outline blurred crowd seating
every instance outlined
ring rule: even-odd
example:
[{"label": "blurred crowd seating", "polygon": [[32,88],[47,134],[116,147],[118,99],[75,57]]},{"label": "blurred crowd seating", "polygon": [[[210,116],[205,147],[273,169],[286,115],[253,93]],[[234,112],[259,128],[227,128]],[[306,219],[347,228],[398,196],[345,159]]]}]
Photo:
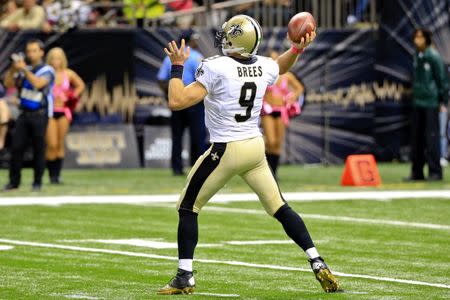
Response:
[{"label": "blurred crowd seating", "polygon": [[243,13],[254,17],[266,27],[285,26],[294,12],[303,11],[311,11],[322,28],[340,28],[357,24],[376,24],[376,0],[370,0],[276,0],[39,0],[0,0],[0,27],[10,31],[15,31],[27,29],[37,29],[46,32],[56,31],[62,32],[79,27],[125,27],[134,26],[143,27],[166,26],[176,26],[184,29],[194,25],[203,26],[220,26],[226,19],[232,15]]}]

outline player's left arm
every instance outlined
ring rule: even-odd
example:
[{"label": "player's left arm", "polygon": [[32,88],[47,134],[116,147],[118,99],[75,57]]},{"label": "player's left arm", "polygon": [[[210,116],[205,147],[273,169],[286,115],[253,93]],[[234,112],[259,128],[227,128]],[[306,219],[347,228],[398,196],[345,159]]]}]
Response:
[{"label": "player's left arm", "polygon": [[315,30],[310,34],[306,34],[306,37],[302,37],[300,43],[295,43],[291,41],[292,45],[292,48],[286,51],[277,58],[276,61],[279,66],[279,75],[286,73],[294,65],[297,60],[299,56],[310,43],[315,39],[316,35]]},{"label": "player's left arm", "polygon": [[165,53],[169,56],[172,64],[171,73],[171,78],[169,81],[168,92],[169,108],[172,110],[181,110],[192,106],[198,103],[204,99],[208,93],[204,86],[200,83],[196,81],[187,86],[185,86],[182,80],[182,76],[185,62],[188,58],[190,53],[190,49],[188,46],[185,50],[185,42],[183,38],[179,49],[175,41],[169,43],[167,48],[164,48]]}]

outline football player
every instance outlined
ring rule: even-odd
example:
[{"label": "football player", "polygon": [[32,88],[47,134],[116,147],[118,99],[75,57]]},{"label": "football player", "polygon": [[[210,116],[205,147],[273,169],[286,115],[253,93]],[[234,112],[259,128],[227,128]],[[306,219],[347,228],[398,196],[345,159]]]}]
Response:
[{"label": "football player", "polygon": [[221,47],[224,56],[216,56],[203,60],[196,72],[196,81],[187,86],[182,82],[183,64],[189,56],[189,47],[185,48],[185,41],[181,41],[180,47],[172,40],[164,50],[169,57],[172,64],[168,95],[170,110],[182,110],[204,100],[205,108],[205,122],[210,134],[211,147],[198,159],[188,176],[186,185],[176,206],[179,214],[178,235],[178,245],[179,263],[177,275],[165,286],[159,290],[157,294],[188,294],[194,292],[195,284],[192,267],[194,252],[198,239],[198,214],[207,201],[227,183],[235,175],[240,175],[258,196],[267,213],[277,219],[282,225],[288,236],[305,251],[317,280],[326,292],[335,292],[339,290],[339,284],[317,251],[304,223],[298,214],[291,209],[282,196],[266,159],[263,139],[258,125],[264,96],[267,86],[273,85],[277,80],[279,75],[287,72],[296,61],[299,55],[315,39],[315,32],[303,38],[299,44],[292,43],[292,48],[275,59],[256,55],[262,36],[262,30],[257,21],[247,15],[239,15],[233,17],[224,24],[216,36],[216,44]]}]

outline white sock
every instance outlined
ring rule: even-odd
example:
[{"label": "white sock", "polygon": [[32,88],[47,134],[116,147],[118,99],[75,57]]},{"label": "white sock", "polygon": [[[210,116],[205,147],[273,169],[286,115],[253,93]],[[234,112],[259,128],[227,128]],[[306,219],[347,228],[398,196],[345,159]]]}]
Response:
[{"label": "white sock", "polygon": [[318,252],[315,247],[314,247],[307,249],[305,252],[309,259],[314,259],[320,256]]},{"label": "white sock", "polygon": [[179,259],[179,269],[180,269],[191,272],[193,271],[193,266],[192,268],[193,263],[193,259]]}]

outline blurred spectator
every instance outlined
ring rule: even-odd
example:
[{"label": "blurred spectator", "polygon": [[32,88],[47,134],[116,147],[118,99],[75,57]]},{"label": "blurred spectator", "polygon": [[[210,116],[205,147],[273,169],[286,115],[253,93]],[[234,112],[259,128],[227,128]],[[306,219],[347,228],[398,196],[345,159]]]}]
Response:
[{"label": "blurred spectator", "polygon": [[6,136],[8,129],[8,125],[11,120],[15,120],[19,114],[18,107],[17,90],[15,87],[6,89],[0,84],[0,140],[0,158],[5,152],[5,144]]},{"label": "blurred spectator", "polygon": [[446,108],[448,99],[448,80],[447,75],[443,61],[439,54],[431,45],[431,33],[424,29],[417,29],[414,34],[414,44],[416,48],[413,65],[413,110],[411,124],[411,150],[412,168],[410,177],[406,179],[411,181],[424,179],[423,167],[427,161],[429,172],[428,180],[432,181],[443,180],[442,168],[440,164],[440,154],[439,115],[439,111],[446,112]]},{"label": "blurred spectator", "polygon": [[[118,22],[117,19],[119,17],[123,17],[123,13],[121,7],[122,1],[100,0],[102,1],[96,1],[93,9],[92,9],[89,22],[97,27],[110,26],[116,26]],[[115,5],[118,4],[119,6]]]},{"label": "blurred spectator", "polygon": [[370,2],[369,0],[358,0],[357,3],[356,8],[354,14],[351,14],[347,16],[347,23],[348,25],[352,25],[363,20],[363,14]]},{"label": "blurred spectator", "polygon": [[4,191],[12,190],[19,187],[21,180],[21,173],[23,156],[26,146],[31,138],[33,150],[34,179],[32,187],[33,191],[41,190],[42,178],[45,168],[45,136],[48,118],[52,113],[53,100],[51,90],[54,80],[54,69],[43,63],[44,51],[44,45],[40,40],[33,39],[26,42],[26,61],[31,65],[27,65],[23,56],[17,54],[12,57],[13,61],[11,68],[7,71],[4,82],[5,86],[8,88],[16,87],[19,91],[20,105],[21,112],[17,119],[11,149],[11,156],[9,172],[9,183],[4,187]]},{"label": "blurred spectator", "polygon": [[[203,101],[193,106],[179,111],[172,111],[171,122],[172,144],[172,149],[171,164],[174,175],[184,175],[182,160],[182,142],[185,128],[189,126],[190,138],[190,162],[192,167],[198,157],[203,153],[205,149],[206,131],[204,121],[204,106]],[[199,36],[191,30],[183,32],[180,40],[185,39],[186,43],[191,49],[190,56],[186,62],[184,67],[183,80],[184,84],[187,85],[195,81],[195,76],[197,68],[203,58],[202,54],[198,50],[197,40]],[[161,89],[167,94],[170,77],[171,64],[168,56],[166,56],[157,75]]]},{"label": "blurred spectator", "polygon": [[45,22],[45,13],[44,9],[40,6],[36,4],[36,0],[23,0],[23,6],[15,11],[0,22],[0,26],[7,29],[11,31],[15,31],[29,29],[42,29]]},{"label": "blurred spectator", "polygon": [[[191,0],[174,0],[176,1],[172,1],[168,2],[167,6],[170,11],[187,11],[185,12],[192,10],[193,5],[193,1]],[[176,23],[179,28],[185,30],[189,29],[193,23],[194,17],[192,14],[184,14],[186,15],[176,17]]]},{"label": "blurred spectator", "polygon": [[12,14],[17,10],[17,5],[15,1],[14,0],[10,0],[3,4],[2,9],[0,16],[0,22],[1,22],[6,18]]},{"label": "blurred spectator", "polygon": [[53,116],[49,118],[46,135],[47,148],[46,153],[47,166],[51,184],[60,184],[60,175],[63,163],[64,155],[64,145],[65,137],[69,129],[70,123],[72,119],[72,111],[85,87],[83,80],[72,70],[68,68],[68,63],[67,58],[62,48],[53,48],[48,52],[47,59],[47,64],[53,67],[55,71],[55,84],[53,87],[53,95],[54,101],[53,112]]},{"label": "blurred spectator", "polygon": [[160,0],[123,0],[124,8],[124,14],[127,19],[132,23],[136,21],[138,26],[142,27],[144,19],[150,19],[158,17],[162,15],[165,10],[165,6],[158,1]]},{"label": "blurred spectator", "polygon": [[47,23],[44,27],[44,31],[48,32],[52,30],[60,32],[64,32],[79,25],[87,24],[91,12],[91,8],[87,3],[91,1],[85,1],[75,0],[71,1],[67,0],[44,0],[42,4],[46,12],[47,18]]},{"label": "blurred spectator", "polygon": [[6,101],[3,97],[5,93],[2,86],[0,86],[2,95],[0,95],[0,156],[2,156],[4,149],[5,145],[5,141],[8,128],[8,123],[10,119],[10,115],[8,106],[7,105]]},{"label": "blurred spectator", "polygon": [[440,161],[441,167],[447,167],[448,165],[447,154],[448,156],[448,139],[447,135],[448,117],[448,107],[443,104],[442,103],[440,110],[439,116],[440,138]]}]

